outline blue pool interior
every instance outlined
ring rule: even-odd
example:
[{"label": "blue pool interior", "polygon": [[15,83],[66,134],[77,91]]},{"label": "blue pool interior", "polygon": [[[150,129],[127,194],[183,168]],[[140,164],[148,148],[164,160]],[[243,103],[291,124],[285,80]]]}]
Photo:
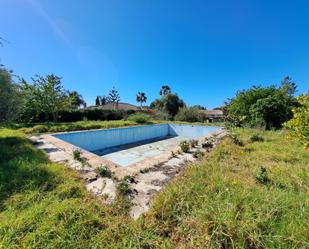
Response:
[{"label": "blue pool interior", "polygon": [[180,125],[178,124],[160,124],[156,125],[149,125],[99,130],[74,132],[55,134],[53,136],[86,150],[105,157],[122,166],[127,166],[147,158],[150,158],[166,151],[172,150],[181,141],[187,139],[196,139],[208,135],[221,129],[220,127],[210,126]]}]

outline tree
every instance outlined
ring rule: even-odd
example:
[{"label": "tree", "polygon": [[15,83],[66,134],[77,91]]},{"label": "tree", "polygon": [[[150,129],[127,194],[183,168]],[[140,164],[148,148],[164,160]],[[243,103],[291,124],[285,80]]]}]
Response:
[{"label": "tree", "polygon": [[113,103],[114,107],[115,110],[117,106],[117,105],[120,101],[120,96],[117,90],[115,90],[114,86],[112,90],[110,90],[108,97],[108,102]]},{"label": "tree", "polygon": [[171,93],[171,88],[167,85],[163,85],[161,88],[160,92],[160,96],[163,96],[168,94]]},{"label": "tree", "polygon": [[14,82],[13,77],[12,71],[8,70],[1,65],[0,66],[0,122],[7,122],[14,121],[18,116],[22,107],[24,99],[22,94],[20,90],[20,86],[16,83]]},{"label": "tree", "polygon": [[229,116],[235,117],[243,123],[252,125],[253,126],[262,126],[267,129],[274,128],[280,128],[284,122],[291,118],[292,113],[291,110],[295,103],[294,94],[296,90],[296,86],[289,77],[285,77],[279,88],[273,85],[268,87],[254,86],[248,90],[245,90],[237,92],[236,97],[230,100],[227,106]]},{"label": "tree", "polygon": [[142,104],[145,103],[146,103],[147,99],[147,98],[144,92],[138,92],[138,94],[136,96],[136,100],[139,104],[140,102],[140,106],[142,110]]},{"label": "tree", "polygon": [[157,99],[153,102],[150,104],[150,108],[157,110],[165,119],[173,119],[174,117],[177,113],[179,109],[180,108],[185,106],[185,105],[184,101],[179,98],[177,94],[167,93],[169,94],[164,95],[159,99]]},{"label": "tree", "polygon": [[95,102],[96,107],[97,106],[101,105],[100,98],[101,97],[97,96]]},{"label": "tree", "polygon": [[188,108],[186,107],[181,107],[175,117],[175,120],[181,121],[194,122],[204,122],[206,119],[207,118],[205,112],[198,107],[194,106]]},{"label": "tree", "polygon": [[108,102],[108,97],[107,97],[104,95],[100,97],[100,105],[106,105]]},{"label": "tree", "polygon": [[32,78],[33,83],[29,84],[24,80],[22,80],[22,88],[25,95],[26,101],[23,110],[23,119],[28,122],[36,121],[35,120],[42,112],[45,116],[46,122],[49,118],[49,115],[51,115],[54,122],[56,122],[58,118],[59,111],[68,109],[72,106],[73,98],[69,96],[68,92],[64,90],[61,84],[61,78],[53,74],[52,74],[45,77],[39,76]]},{"label": "tree", "polygon": [[82,105],[85,108],[87,105],[83,98],[81,97],[83,96],[76,91],[71,91],[73,92],[68,92],[69,97],[72,99],[72,109],[77,109],[81,107]]}]

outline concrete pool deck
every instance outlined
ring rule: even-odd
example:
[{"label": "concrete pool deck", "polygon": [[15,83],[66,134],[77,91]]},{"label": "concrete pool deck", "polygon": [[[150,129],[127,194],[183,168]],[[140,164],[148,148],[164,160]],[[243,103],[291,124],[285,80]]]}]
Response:
[{"label": "concrete pool deck", "polygon": [[175,149],[181,141],[186,139],[183,137],[173,137],[151,142],[144,144],[138,145],[140,144],[135,144],[131,145],[123,146],[115,152],[110,151],[101,157],[108,159],[113,162],[117,163],[117,164],[125,167],[139,162],[145,160],[152,158],[168,151],[169,152]]}]

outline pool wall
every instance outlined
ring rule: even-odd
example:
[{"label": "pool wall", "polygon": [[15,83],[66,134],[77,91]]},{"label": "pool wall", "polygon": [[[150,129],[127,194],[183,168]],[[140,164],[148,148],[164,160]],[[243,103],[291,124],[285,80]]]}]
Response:
[{"label": "pool wall", "polygon": [[136,143],[139,142],[154,139],[163,139],[169,136],[180,136],[186,138],[196,138],[204,136],[212,132],[217,131],[220,129],[219,127],[205,126],[181,125],[175,124],[160,124],[156,125],[151,125],[127,127],[121,128],[117,128],[101,130],[89,131],[71,132],[67,133],[55,134],[53,136],[67,142],[86,150],[90,151],[94,151],[117,146]]}]

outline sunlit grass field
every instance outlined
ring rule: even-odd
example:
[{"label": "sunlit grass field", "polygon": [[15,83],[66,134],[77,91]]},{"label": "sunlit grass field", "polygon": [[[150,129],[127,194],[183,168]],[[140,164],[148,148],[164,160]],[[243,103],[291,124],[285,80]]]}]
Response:
[{"label": "sunlit grass field", "polygon": [[[262,131],[250,129],[238,129],[231,131],[237,134],[244,146],[236,145],[231,138],[227,138],[203,160],[187,168],[182,175],[176,178],[161,192],[155,197],[151,210],[143,217],[136,221],[131,220],[127,214],[131,203],[120,196],[112,206],[102,204],[85,190],[84,185],[76,173],[62,165],[50,163],[42,151],[37,151],[21,131],[6,129],[0,129],[0,248],[309,248],[309,155],[297,141],[287,140],[284,131]],[[265,141],[252,142],[249,137],[258,133]]]}]

